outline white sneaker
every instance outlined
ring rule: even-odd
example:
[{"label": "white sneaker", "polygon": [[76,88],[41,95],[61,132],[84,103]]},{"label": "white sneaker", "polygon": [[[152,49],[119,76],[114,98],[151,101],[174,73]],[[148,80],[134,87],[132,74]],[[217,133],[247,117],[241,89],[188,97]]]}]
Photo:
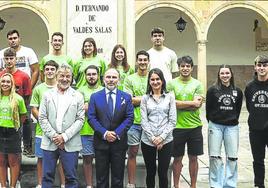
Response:
[{"label": "white sneaker", "polygon": [[41,188],[43,187],[39,184],[35,187],[37,188]]},{"label": "white sneaker", "polygon": [[65,188],[65,185],[61,184],[60,188],[61,186],[61,188]]},{"label": "white sneaker", "polygon": [[17,188],[21,188],[20,181],[18,180],[15,187]]}]

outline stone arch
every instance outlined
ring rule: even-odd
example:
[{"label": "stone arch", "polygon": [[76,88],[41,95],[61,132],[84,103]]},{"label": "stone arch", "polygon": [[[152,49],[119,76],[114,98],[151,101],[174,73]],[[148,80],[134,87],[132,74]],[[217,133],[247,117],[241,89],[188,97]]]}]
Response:
[{"label": "stone arch", "polygon": [[264,9],[262,8],[258,5],[253,3],[249,3],[243,2],[244,3],[230,2],[232,3],[228,3],[224,4],[216,9],[209,17],[207,22],[206,27],[204,32],[207,39],[209,29],[212,23],[216,18],[217,16],[226,11],[233,8],[244,8],[252,10],[258,13],[259,14],[268,22],[268,12]]},{"label": "stone arch", "polygon": [[135,18],[136,23],[145,13],[146,13],[154,9],[159,8],[164,8],[162,7],[169,8],[173,8],[183,12],[184,13],[189,17],[194,24],[194,28],[196,33],[196,36],[198,40],[200,39],[201,31],[200,25],[200,21],[196,15],[189,9],[184,6],[180,3],[162,2],[158,2],[156,3],[152,3],[137,11]]},{"label": "stone arch", "polygon": [[49,27],[48,16],[43,13],[43,12],[37,9],[39,8],[32,5],[24,3],[5,3],[0,6],[0,11],[10,8],[24,8],[33,12],[39,16],[41,18],[45,24],[48,31],[50,30]]},{"label": "stone arch", "polygon": [[[1,17],[7,22],[5,28],[2,30],[1,35],[5,36],[5,32],[6,32],[10,29],[17,29],[22,36],[22,45],[24,45],[33,48],[37,55],[39,60],[45,55],[49,52],[49,43],[48,43],[50,27],[49,24],[48,17],[45,13],[41,11],[41,9],[31,4],[21,2],[23,3],[3,3],[0,7]],[[6,37],[1,37],[0,40],[2,45],[4,45],[0,47],[2,48],[6,47]],[[30,20],[30,24],[25,21],[26,20]]]}]

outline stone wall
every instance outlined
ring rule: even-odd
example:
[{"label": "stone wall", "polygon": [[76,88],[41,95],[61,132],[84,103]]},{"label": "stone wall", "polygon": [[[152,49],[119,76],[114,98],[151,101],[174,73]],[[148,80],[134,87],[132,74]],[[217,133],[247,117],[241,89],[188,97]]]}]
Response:
[{"label": "stone wall", "polygon": [[[252,65],[232,65],[231,67],[233,72],[236,86],[237,86],[243,90],[241,91],[244,91],[246,84],[251,80],[253,75],[254,75],[254,66]],[[208,65],[207,68],[207,87],[210,87],[215,81],[217,77],[217,74],[219,65]],[[194,66],[193,77],[196,78],[197,78],[197,66]]]}]

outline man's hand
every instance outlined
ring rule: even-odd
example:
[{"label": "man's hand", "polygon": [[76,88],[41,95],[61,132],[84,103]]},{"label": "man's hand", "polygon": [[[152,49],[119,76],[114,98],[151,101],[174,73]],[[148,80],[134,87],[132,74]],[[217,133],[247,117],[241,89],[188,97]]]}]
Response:
[{"label": "man's hand", "polygon": [[108,142],[113,142],[117,139],[116,134],[114,131],[107,131],[106,137],[105,137]]},{"label": "man's hand", "polygon": [[64,149],[64,140],[62,135],[58,134],[56,135],[52,138],[52,140],[56,146],[60,148],[60,149]]},{"label": "man's hand", "polygon": [[194,105],[196,108],[200,108],[202,104],[202,97],[200,96],[196,96],[193,101],[194,101]]}]

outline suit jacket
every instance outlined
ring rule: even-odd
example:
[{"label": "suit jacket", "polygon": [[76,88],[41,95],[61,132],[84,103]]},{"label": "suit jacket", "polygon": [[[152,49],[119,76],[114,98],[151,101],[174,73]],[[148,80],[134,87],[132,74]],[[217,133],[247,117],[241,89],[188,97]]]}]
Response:
[{"label": "suit jacket", "polygon": [[[80,151],[82,148],[80,133],[79,132],[83,125],[85,112],[84,107],[84,100],[82,95],[77,91],[71,88],[69,88],[66,92],[68,99],[66,102],[68,107],[64,113],[62,125],[62,133],[66,135],[68,139],[65,143],[65,150],[68,152]],[[55,151],[58,147],[53,143],[52,139],[55,134],[58,133],[56,125],[58,97],[57,96],[57,88],[53,88],[45,93],[41,102],[39,110],[39,122],[43,132],[41,148],[46,150]]]},{"label": "suit jacket", "polygon": [[[90,124],[94,130],[94,145],[95,149],[107,149],[111,148],[117,150],[127,149],[127,131],[133,123],[133,109],[132,100],[130,95],[124,92],[117,89],[116,96],[116,100],[115,107],[113,116],[109,111],[106,96],[105,89],[102,90],[97,92],[91,95],[90,101],[88,109],[88,120]],[[104,139],[104,135],[107,130],[110,131],[114,131],[119,138],[115,142],[109,143]]]}]

